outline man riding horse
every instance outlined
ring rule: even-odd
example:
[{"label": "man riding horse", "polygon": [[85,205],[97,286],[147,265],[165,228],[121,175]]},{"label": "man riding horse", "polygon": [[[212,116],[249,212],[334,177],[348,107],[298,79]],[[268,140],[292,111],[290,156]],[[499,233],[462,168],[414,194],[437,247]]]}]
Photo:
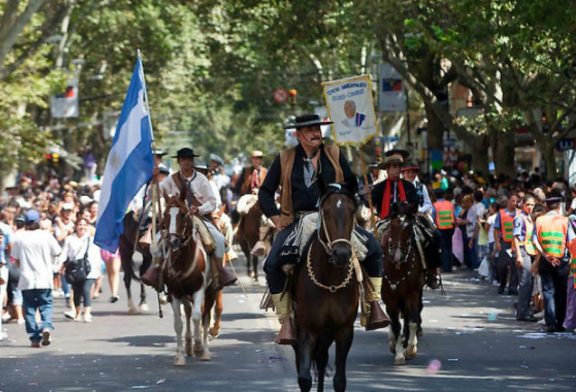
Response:
[{"label": "man riding horse", "polygon": [[186,192],[186,200],[190,213],[201,218],[214,242],[214,250],[211,258],[212,268],[212,278],[219,288],[233,284],[238,279],[223,267],[223,259],[225,251],[225,238],[213,222],[211,215],[216,208],[216,198],[208,179],[201,173],[194,169],[194,158],[198,157],[191,148],[186,147],[177,151],[177,155],[172,157],[177,159],[180,170],[164,179],[160,184],[160,188],[161,194],[166,194],[172,196],[179,195],[182,189]]},{"label": "man riding horse", "polygon": [[[387,173],[387,179],[375,185],[372,190],[372,198],[376,203],[377,214],[382,221],[387,222],[389,219],[393,204],[403,204],[407,206],[408,210],[416,216],[415,222],[422,236],[419,240],[423,247],[423,255],[421,255],[426,261],[427,268],[426,277],[426,282],[429,287],[433,289],[438,289],[437,272],[437,264],[440,260],[438,245],[436,238],[436,228],[430,220],[423,216],[417,216],[422,199],[419,195],[417,188],[413,184],[415,176],[410,178],[410,181],[400,178],[403,162],[410,155],[406,150],[394,149],[385,153],[385,159],[381,166]],[[417,166],[413,164],[405,165],[406,172],[413,171],[417,173]],[[383,224],[378,227],[384,227]]]},{"label": "man riding horse", "polygon": [[[271,219],[278,231],[264,267],[269,288],[279,320],[282,326],[276,342],[280,344],[295,344],[296,338],[291,314],[292,310],[290,290],[285,290],[286,276],[281,268],[287,263],[293,263],[298,260],[298,239],[290,244],[290,238],[299,238],[295,231],[300,221],[306,214],[318,211],[321,182],[326,185],[333,183],[341,183],[354,193],[358,190],[357,180],[350,167],[337,146],[322,144],[321,125],[333,123],[328,121],[322,121],[318,115],[304,115],[296,117],[295,124],[286,127],[295,129],[299,145],[284,151],[274,160],[258,193],[260,206],[264,214]],[[362,237],[367,249],[366,256],[361,262],[368,275],[373,287],[368,297],[370,304],[370,313],[365,326],[367,330],[382,328],[389,324],[389,320],[378,303],[382,282],[382,250],[374,236],[357,225],[354,234]],[[275,192],[282,186],[280,210],[276,205]]]},{"label": "man riding horse", "polygon": [[[265,178],[268,172],[266,168],[262,166],[263,156],[263,152],[258,150],[254,150],[251,155],[252,165],[243,169],[240,176],[237,181],[233,191],[239,196],[237,212],[240,214],[240,219],[243,219],[250,209],[257,201],[257,196],[259,189]],[[251,255],[261,256],[265,256],[266,246],[265,241],[266,237],[273,227],[273,223],[263,215],[259,229],[259,238],[251,250]]]}]

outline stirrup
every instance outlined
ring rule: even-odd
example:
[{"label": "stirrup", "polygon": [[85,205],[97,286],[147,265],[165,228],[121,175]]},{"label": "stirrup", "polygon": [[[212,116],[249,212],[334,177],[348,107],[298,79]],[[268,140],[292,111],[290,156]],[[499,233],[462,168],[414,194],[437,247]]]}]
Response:
[{"label": "stirrup", "polygon": [[384,312],[380,306],[379,302],[375,300],[370,302],[370,312],[366,323],[365,330],[368,331],[379,329],[387,327],[390,323],[388,316]]},{"label": "stirrup", "polygon": [[281,327],[279,332],[275,340],[276,344],[283,345],[296,345],[297,341],[296,339],[295,326],[293,321],[291,317],[287,317],[284,321],[282,321]]}]

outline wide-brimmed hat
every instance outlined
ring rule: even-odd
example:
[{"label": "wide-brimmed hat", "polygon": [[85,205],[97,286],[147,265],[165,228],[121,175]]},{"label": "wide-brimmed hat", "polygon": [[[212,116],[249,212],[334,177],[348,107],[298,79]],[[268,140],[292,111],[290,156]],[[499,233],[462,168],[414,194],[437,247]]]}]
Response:
[{"label": "wide-brimmed hat", "polygon": [[195,161],[194,166],[195,169],[199,170],[203,170],[207,171],[208,169],[208,165],[203,161]]},{"label": "wide-brimmed hat", "polygon": [[159,173],[165,174],[168,175],[170,174],[170,170],[169,169],[165,164],[161,163],[158,166]]},{"label": "wide-brimmed hat", "polygon": [[213,153],[212,152],[209,156],[210,161],[213,161],[219,164],[219,165],[223,165],[224,164],[224,160],[218,155]]},{"label": "wide-brimmed hat", "polygon": [[296,116],[296,117],[293,123],[285,125],[283,129],[299,129],[305,127],[326,125],[333,124],[333,122],[329,120],[322,120],[319,115],[315,114],[304,114],[306,115]]},{"label": "wide-brimmed hat", "polygon": [[386,152],[385,153],[385,157],[384,161],[380,164],[380,168],[385,168],[389,165],[394,163],[401,164],[406,160],[409,156],[410,155],[408,151],[400,149],[394,149]]},{"label": "wide-brimmed hat", "polygon": [[414,162],[410,160],[406,160],[402,165],[401,172],[412,170],[420,172],[420,167]]},{"label": "wide-brimmed hat", "polygon": [[263,158],[264,155],[262,151],[258,150],[254,150],[252,153],[251,158]]},{"label": "wide-brimmed hat", "polygon": [[194,153],[193,149],[186,147],[179,149],[176,156],[172,156],[172,158],[178,158],[176,159],[185,158],[192,158],[199,157],[199,155],[194,154]]},{"label": "wide-brimmed hat", "polygon": [[168,154],[167,152],[160,148],[156,148],[154,149],[153,150],[153,155],[162,157]]}]

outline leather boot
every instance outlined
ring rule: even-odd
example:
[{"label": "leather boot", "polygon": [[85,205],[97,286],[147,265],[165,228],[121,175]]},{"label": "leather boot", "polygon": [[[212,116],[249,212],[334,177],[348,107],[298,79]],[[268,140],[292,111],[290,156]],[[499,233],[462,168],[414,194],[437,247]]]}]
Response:
[{"label": "leather boot", "polygon": [[390,323],[390,320],[382,309],[379,303],[382,283],[382,278],[378,277],[369,277],[371,284],[372,282],[373,290],[369,293],[367,293],[367,297],[369,312],[365,317],[365,330],[369,331],[387,327]]},{"label": "leather boot", "polygon": [[292,308],[292,303],[289,292],[271,295],[281,327],[279,332],[275,340],[276,343],[280,345],[295,345],[297,341],[294,323],[291,316]]},{"label": "leather boot", "polygon": [[212,276],[213,282],[217,282],[217,290],[235,283],[237,279],[235,275],[226,270],[223,266],[223,258],[212,257]]}]

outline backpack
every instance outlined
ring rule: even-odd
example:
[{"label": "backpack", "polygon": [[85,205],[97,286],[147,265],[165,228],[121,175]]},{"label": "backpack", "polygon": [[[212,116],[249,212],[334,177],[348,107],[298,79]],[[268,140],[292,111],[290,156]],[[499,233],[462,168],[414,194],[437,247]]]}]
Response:
[{"label": "backpack", "polygon": [[86,251],[83,257],[79,259],[72,260],[68,260],[64,263],[66,280],[70,283],[79,283],[85,281],[87,277],[91,270],[91,266],[88,257],[88,252],[90,245],[90,237],[88,237]]}]

